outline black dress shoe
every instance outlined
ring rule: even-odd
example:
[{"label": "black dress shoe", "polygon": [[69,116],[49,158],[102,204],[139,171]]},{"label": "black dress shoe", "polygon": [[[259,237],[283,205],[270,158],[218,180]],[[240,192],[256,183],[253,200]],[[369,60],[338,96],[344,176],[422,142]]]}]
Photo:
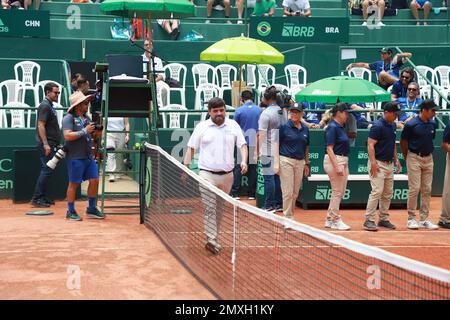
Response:
[{"label": "black dress shoe", "polygon": [[450,223],[445,223],[441,221],[438,222],[438,226],[439,226],[446,229],[450,229]]},{"label": "black dress shoe", "polygon": [[31,200],[31,204],[33,207],[42,208],[47,208],[51,206],[41,198],[37,199],[33,199]]}]

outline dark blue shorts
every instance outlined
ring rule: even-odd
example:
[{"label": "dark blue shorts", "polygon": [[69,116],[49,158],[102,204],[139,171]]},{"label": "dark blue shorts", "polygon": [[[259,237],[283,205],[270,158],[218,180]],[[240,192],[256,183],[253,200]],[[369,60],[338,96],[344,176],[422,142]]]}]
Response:
[{"label": "dark blue shorts", "polygon": [[79,159],[75,160],[67,160],[68,173],[69,177],[69,182],[76,183],[80,183],[87,180],[99,178],[98,169],[96,162],[92,159]]}]

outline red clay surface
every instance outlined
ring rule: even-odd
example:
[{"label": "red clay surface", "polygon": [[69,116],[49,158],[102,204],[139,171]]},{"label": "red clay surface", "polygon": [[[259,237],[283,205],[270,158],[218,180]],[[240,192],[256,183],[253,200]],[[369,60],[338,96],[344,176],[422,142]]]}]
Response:
[{"label": "red clay surface", "polygon": [[[26,216],[25,212],[32,210],[29,204],[14,204],[9,200],[0,200],[0,299],[214,299],[213,295],[198,282],[167,250],[152,232],[139,223],[139,217],[135,215],[130,216],[110,215],[103,221],[86,219],[81,222],[70,222],[65,220],[66,202],[58,202],[52,209],[55,215],[38,217]],[[388,231],[368,232],[363,230],[364,210],[342,210],[343,220],[352,227],[352,231],[334,231],[333,233],[398,254],[450,270],[450,230],[427,231],[423,230],[413,231],[406,229],[407,214],[405,209],[391,209],[391,221],[398,226],[396,231]],[[304,210],[297,207],[295,214],[297,221],[325,230],[323,226],[327,210]],[[441,198],[432,198],[430,219],[434,222],[438,221],[441,205]],[[86,203],[77,201],[77,210],[83,213]],[[79,288],[76,276],[73,272],[80,269]],[[253,205],[255,201],[246,201]]]},{"label": "red clay surface", "polygon": [[[56,213],[52,216],[25,216],[26,212],[32,210],[29,204],[14,205],[10,200],[0,200],[0,299],[214,299],[213,295],[198,282],[166,249],[155,235],[145,227],[139,224],[139,215],[127,216],[111,215],[105,220],[85,219],[81,222],[70,222],[65,220],[66,202],[58,202],[51,209]],[[77,212],[84,212],[86,202],[77,202]]]},{"label": "red clay surface", "polygon": [[[376,232],[365,231],[362,226],[364,222],[364,209],[356,210],[342,210],[342,220],[351,227],[351,231],[333,231],[331,232],[356,241],[375,246],[394,253],[439,267],[450,270],[450,230],[441,228],[435,231],[429,230],[410,230],[406,228],[407,217],[408,217],[406,209],[391,209],[390,212],[391,217],[390,221],[398,227],[393,231],[381,228]],[[326,209],[318,210],[305,210],[297,208],[295,212],[296,221],[324,230],[330,231],[330,229],[324,228],[326,213]],[[430,210],[430,219],[434,224],[438,222],[441,210],[441,197],[433,197],[431,201]]]}]

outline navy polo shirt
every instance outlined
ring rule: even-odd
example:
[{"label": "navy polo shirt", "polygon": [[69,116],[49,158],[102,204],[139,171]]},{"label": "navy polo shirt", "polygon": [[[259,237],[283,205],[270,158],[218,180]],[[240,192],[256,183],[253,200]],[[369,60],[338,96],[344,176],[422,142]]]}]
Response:
[{"label": "navy polo shirt", "polygon": [[338,124],[333,118],[330,122],[325,131],[325,139],[326,145],[333,145],[333,150],[336,155],[348,156],[350,147],[350,140],[347,134],[347,131],[345,127]]},{"label": "navy polo shirt", "polygon": [[388,124],[383,117],[373,123],[369,133],[369,138],[376,140],[377,142],[375,145],[375,159],[383,161],[392,161],[394,157],[395,144],[396,136],[396,123]]},{"label": "navy polo shirt", "polygon": [[446,125],[443,135],[443,142],[445,142],[450,144],[450,122]]},{"label": "navy polo shirt", "polygon": [[403,64],[402,58],[398,58],[397,60],[397,64],[393,64],[393,56],[392,58],[388,64],[387,64],[382,60],[377,61],[370,64],[369,65],[369,69],[371,70],[375,70],[377,76],[382,72],[380,71],[385,71],[389,74],[394,76],[399,79],[399,75],[400,69]]},{"label": "navy polo shirt", "polygon": [[419,153],[423,155],[427,155],[433,152],[434,148],[433,144],[433,140],[435,136],[437,125],[435,121],[431,120],[427,122],[422,121],[418,115],[410,121],[406,123],[401,135],[401,139],[408,141],[408,150],[409,150],[415,153]]},{"label": "navy polo shirt", "polygon": [[305,159],[306,148],[309,144],[309,130],[306,125],[301,125],[301,128],[297,128],[290,119],[286,124],[282,125],[279,130],[280,155],[300,160]]},{"label": "navy polo shirt", "polygon": [[403,97],[407,97],[407,87],[404,87],[400,79],[393,84],[393,86],[391,90],[391,94],[393,94],[397,96],[397,99]]},{"label": "navy polo shirt", "polygon": [[248,146],[252,147],[256,146],[256,135],[258,132],[258,123],[260,116],[262,112],[261,108],[250,101],[244,104],[236,110],[233,119],[239,124],[243,131],[246,142]]}]

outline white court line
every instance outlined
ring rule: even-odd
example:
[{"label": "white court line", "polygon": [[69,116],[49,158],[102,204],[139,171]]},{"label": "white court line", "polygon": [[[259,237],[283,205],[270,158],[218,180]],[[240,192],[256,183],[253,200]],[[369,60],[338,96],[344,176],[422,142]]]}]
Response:
[{"label": "white court line", "polygon": [[[18,250],[0,251],[0,254],[5,254],[24,253],[28,253],[49,252],[75,252],[73,251],[75,250],[67,248],[69,249],[49,249],[29,250]],[[129,248],[120,248],[116,247],[110,248],[100,248],[96,247],[90,248],[85,247],[82,249],[86,249],[90,251],[96,250],[100,251],[104,251],[125,250],[129,250]]]}]

